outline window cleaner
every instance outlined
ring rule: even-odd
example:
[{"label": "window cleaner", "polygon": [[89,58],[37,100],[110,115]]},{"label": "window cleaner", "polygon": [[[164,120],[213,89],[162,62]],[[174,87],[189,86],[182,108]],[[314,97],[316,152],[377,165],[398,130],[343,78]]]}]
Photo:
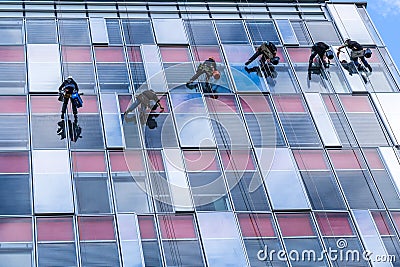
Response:
[{"label": "window cleaner", "polygon": [[[340,53],[343,48],[347,47],[352,50],[351,51],[350,58],[352,60],[359,71],[364,71],[364,67],[368,69],[370,73],[371,71],[372,73],[372,68],[365,58],[370,58],[372,55],[372,51],[369,49],[364,49],[362,45],[359,44],[359,43],[348,38],[349,39],[346,39],[344,44],[338,48],[338,52]],[[361,65],[358,59],[360,59],[363,65]]]},{"label": "window cleaner", "polygon": [[[333,52],[327,44],[323,42],[316,42],[311,48],[311,54],[309,59],[308,74],[308,79],[311,80],[311,73],[320,74],[321,70],[322,64],[325,68],[329,68],[330,62],[334,57],[334,53]],[[315,62],[314,58],[318,55],[319,57],[319,61]]]}]

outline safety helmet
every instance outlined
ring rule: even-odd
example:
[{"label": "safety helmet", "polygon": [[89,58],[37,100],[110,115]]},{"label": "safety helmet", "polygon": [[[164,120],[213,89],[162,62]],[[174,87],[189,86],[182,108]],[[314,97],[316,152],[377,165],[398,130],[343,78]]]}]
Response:
[{"label": "safety helmet", "polygon": [[66,78],[68,79],[72,79],[74,78],[70,75]]},{"label": "safety helmet", "polygon": [[346,38],[345,41],[346,44],[350,41],[352,40],[350,38]]},{"label": "safety helmet", "polygon": [[215,60],[214,57],[211,56],[207,59],[212,60],[216,61]]},{"label": "safety helmet", "polygon": [[332,50],[328,50],[327,52],[326,50],[326,55],[328,59],[332,60],[334,58],[334,54]]},{"label": "safety helmet", "polygon": [[273,57],[270,61],[273,65],[277,65],[279,62],[280,58],[278,57]]},{"label": "safety helmet", "polygon": [[368,49],[365,49],[364,54],[365,57],[367,58],[371,58],[372,54],[372,52],[370,48],[366,48]]},{"label": "safety helmet", "polygon": [[214,70],[212,74],[212,76],[215,77],[213,78],[217,80],[220,79],[220,72],[218,70]]}]

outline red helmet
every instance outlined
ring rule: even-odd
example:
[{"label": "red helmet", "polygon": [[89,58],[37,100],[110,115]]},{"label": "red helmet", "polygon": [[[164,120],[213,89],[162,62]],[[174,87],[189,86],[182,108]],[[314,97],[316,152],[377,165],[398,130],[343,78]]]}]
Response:
[{"label": "red helmet", "polygon": [[218,70],[215,70],[215,72],[214,70],[212,74],[214,78],[215,79],[217,80],[220,79],[220,75],[221,76],[219,71]]}]

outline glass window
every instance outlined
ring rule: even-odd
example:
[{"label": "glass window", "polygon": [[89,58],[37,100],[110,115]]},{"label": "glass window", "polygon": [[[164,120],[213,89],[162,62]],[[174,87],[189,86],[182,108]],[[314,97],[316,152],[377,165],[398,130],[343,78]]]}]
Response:
[{"label": "glass window", "polygon": [[149,87],[158,92],[162,92],[166,91],[166,82],[159,53],[158,47],[155,45],[141,45],[141,49],[143,58],[144,66],[146,73],[147,80]]},{"label": "glass window", "polygon": [[138,219],[137,215],[133,214],[118,214],[117,217],[119,238],[120,242],[122,258],[124,265],[132,266],[137,267],[144,265],[143,259],[143,255],[141,251],[139,239],[139,234]]},{"label": "glass window", "polygon": [[[120,24],[118,19],[105,19],[106,24],[106,28],[108,37],[109,44],[112,45],[122,45],[122,38],[121,33]],[[97,5],[96,8],[98,7]]]},{"label": "glass window", "polygon": [[399,144],[400,140],[400,125],[397,119],[399,114],[399,113],[396,107],[396,100],[398,99],[398,95],[394,93],[378,93],[371,96],[378,110],[378,111],[386,125],[393,140],[395,144]]},{"label": "glass window", "polygon": [[359,96],[343,95],[338,97],[342,103],[347,116],[351,126],[357,139],[361,146],[387,146],[388,142],[384,129],[380,125],[379,119],[375,113],[368,97],[369,96]]},{"label": "glass window", "polygon": [[215,24],[216,24],[220,39],[222,44],[248,44],[248,39],[245,30],[241,21],[230,21],[222,20],[220,21],[216,21]]},{"label": "glass window", "polygon": [[246,21],[246,24],[250,34],[252,40],[254,45],[260,45],[264,42],[268,41],[273,43],[276,45],[281,45],[277,31],[274,25],[273,21]]},{"label": "glass window", "polygon": [[53,44],[57,43],[57,38],[56,25],[55,20],[37,20],[29,19],[26,21],[27,39],[28,44]]},{"label": "glass window", "polygon": [[54,92],[60,84],[61,78],[61,72],[60,74],[61,67],[59,51],[59,48],[57,44],[27,44],[28,66],[29,90],[31,92]]},{"label": "glass window", "polygon": [[66,45],[90,45],[90,38],[89,34],[88,23],[86,19],[75,19],[71,20],[67,19],[61,19],[57,22],[59,23],[59,28],[60,40],[61,44]]},{"label": "glass window", "polygon": [[124,141],[122,129],[121,125],[122,125],[121,115],[120,115],[118,96],[114,94],[101,94],[102,112],[106,142],[108,148],[124,148]]},{"label": "glass window", "polygon": [[304,191],[302,183],[297,170],[291,157],[290,151],[286,148],[256,148],[256,156],[260,165],[263,178],[267,188],[267,191],[274,209],[307,209],[309,206],[307,198]]},{"label": "glass window", "polygon": [[218,43],[213,26],[212,22],[209,20],[185,20],[184,24],[189,37],[189,40],[192,45],[217,45]]},{"label": "glass window", "polygon": [[39,243],[37,248],[38,258],[38,266],[78,266],[77,264],[76,249],[74,243],[61,243],[47,244]]},{"label": "glass window", "polygon": [[34,192],[34,208],[36,213],[72,213],[74,210],[73,202],[72,183],[70,175],[68,150],[34,150],[32,153],[32,161]]},{"label": "glass window", "polygon": [[26,84],[26,74],[25,57],[24,46],[0,46],[0,94],[24,94],[26,90],[25,88]]},{"label": "glass window", "polygon": [[86,242],[80,244],[80,253],[82,261],[82,266],[94,266],[99,265],[114,266],[120,266],[119,255],[117,244],[114,242]]},{"label": "glass window", "polygon": [[85,217],[81,216],[78,218],[79,232],[79,237],[81,241],[98,240],[115,240],[114,221],[113,217],[109,216]]},{"label": "glass window", "polygon": [[[379,55],[378,49],[372,48],[372,56],[366,60],[368,61],[374,71],[367,75],[362,72],[359,73],[362,75],[366,75],[367,79],[365,79],[368,91],[373,92],[398,92],[398,88],[395,84],[389,71],[385,67],[385,63]],[[392,71],[393,74],[393,68]]]},{"label": "glass window", "polygon": [[56,218],[46,217],[44,218],[37,218],[37,234],[39,242],[44,241],[74,241],[74,234],[73,221],[71,217],[64,217]]},{"label": "glass window", "polygon": [[341,42],[338,36],[334,27],[333,23],[329,21],[307,21],[306,24],[309,31],[314,42],[314,43],[322,41],[330,45],[341,45]]},{"label": "glass window", "polygon": [[[188,48],[184,47],[160,47],[160,52],[163,63],[164,71],[167,82],[170,89],[178,89],[189,80],[189,78],[193,76],[194,72],[191,62]],[[184,89],[187,91],[187,88]]]},{"label": "glass window", "polygon": [[24,40],[23,33],[23,23],[21,19],[14,19],[10,20],[2,19],[4,20],[0,20],[0,34],[2,37],[2,41],[1,39],[0,44],[15,45],[19,44],[23,44],[23,38]]},{"label": "glass window", "polygon": [[78,211],[81,214],[109,213],[110,213],[109,192],[108,177],[106,173],[100,174],[102,173],[97,174],[85,173],[80,172],[74,174],[75,186],[77,203]]},{"label": "glass window", "polygon": [[296,35],[292,26],[290,23],[290,21],[286,19],[285,20],[281,19],[277,19],[276,22],[284,44],[288,45],[289,44],[297,45],[299,44],[299,40],[298,42]]},{"label": "glass window", "polygon": [[[183,24],[181,19],[153,19],[153,23],[156,37],[158,45],[159,44],[186,44],[188,43]],[[173,35],[169,34],[171,29],[174,29],[174,33]]]},{"label": "glass window", "polygon": [[108,33],[106,26],[106,22],[104,18],[91,17],[90,19],[89,17],[90,28],[92,39],[92,43],[95,44],[104,44],[108,45],[109,42]]},{"label": "glass window", "polygon": [[136,91],[140,91],[141,89],[145,89],[146,85],[146,75],[140,48],[139,46],[134,46],[136,47],[128,47],[128,56],[131,72],[134,87]]},{"label": "glass window", "polygon": [[126,44],[133,44],[131,45],[138,44],[154,44],[155,42],[154,40],[152,28],[149,20],[123,20],[122,22],[124,35]]},{"label": "glass window", "polygon": [[146,266],[162,266],[162,262],[161,258],[160,249],[157,236],[156,234],[154,218],[153,216],[138,216],[138,221],[140,232],[141,241],[145,265]]}]

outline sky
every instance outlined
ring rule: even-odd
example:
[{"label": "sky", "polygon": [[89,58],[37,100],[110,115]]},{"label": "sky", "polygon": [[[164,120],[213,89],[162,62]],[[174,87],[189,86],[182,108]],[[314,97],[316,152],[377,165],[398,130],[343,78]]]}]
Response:
[{"label": "sky", "polygon": [[[398,68],[400,69],[400,0],[359,0],[359,2],[367,2],[367,7],[366,9],[385,44],[386,45]],[[349,0],[331,0],[331,2],[349,2]]]}]

